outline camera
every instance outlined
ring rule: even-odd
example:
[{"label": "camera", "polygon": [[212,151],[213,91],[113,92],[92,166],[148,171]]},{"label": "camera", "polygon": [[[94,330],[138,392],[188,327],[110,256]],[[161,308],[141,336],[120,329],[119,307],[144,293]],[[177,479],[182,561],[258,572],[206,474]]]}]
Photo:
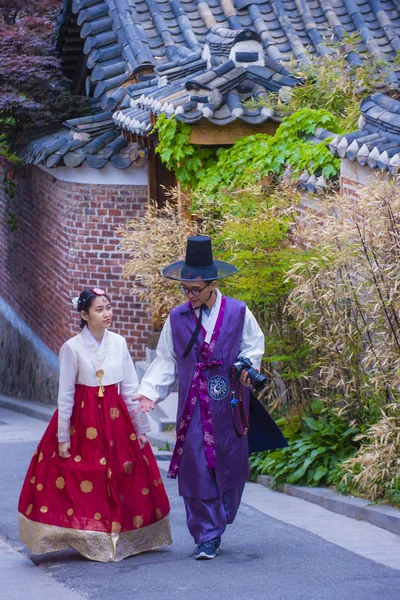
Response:
[{"label": "camera", "polygon": [[240,357],[236,362],[232,364],[231,369],[231,377],[237,382],[240,378],[242,371],[247,370],[248,376],[255,391],[259,392],[266,386],[267,378],[252,367],[252,361],[245,357]]}]

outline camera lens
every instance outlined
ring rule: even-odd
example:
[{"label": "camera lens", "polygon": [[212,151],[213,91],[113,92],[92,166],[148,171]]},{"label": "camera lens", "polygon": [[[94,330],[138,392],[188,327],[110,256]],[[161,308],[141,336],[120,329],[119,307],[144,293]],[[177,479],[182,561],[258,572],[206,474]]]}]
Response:
[{"label": "camera lens", "polygon": [[251,369],[252,372],[251,376],[249,371],[249,377],[251,381],[253,387],[256,391],[260,391],[261,390],[265,387],[267,380],[267,378],[263,375],[255,370],[256,369]]}]

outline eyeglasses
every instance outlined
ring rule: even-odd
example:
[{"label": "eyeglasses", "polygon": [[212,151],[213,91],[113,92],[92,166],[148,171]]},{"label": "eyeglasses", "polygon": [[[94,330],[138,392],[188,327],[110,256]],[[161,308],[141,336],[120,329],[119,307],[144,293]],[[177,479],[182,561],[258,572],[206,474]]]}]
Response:
[{"label": "eyeglasses", "polygon": [[199,297],[202,291],[207,288],[209,284],[207,284],[202,288],[189,288],[183,285],[178,286],[180,290],[183,294],[187,295],[191,294],[196,297]]}]

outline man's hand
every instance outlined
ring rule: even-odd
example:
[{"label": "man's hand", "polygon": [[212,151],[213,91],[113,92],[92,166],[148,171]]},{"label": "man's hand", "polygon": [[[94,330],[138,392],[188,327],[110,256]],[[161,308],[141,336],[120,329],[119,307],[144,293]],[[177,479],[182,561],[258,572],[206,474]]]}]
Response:
[{"label": "man's hand", "polygon": [[133,401],[139,401],[139,406],[134,412],[134,414],[137,414],[140,410],[144,413],[146,413],[155,408],[155,402],[148,398],[144,396],[141,395],[133,399]]},{"label": "man's hand", "polygon": [[69,458],[70,456],[69,449],[70,451],[70,442],[60,442],[58,445],[59,456],[63,458]]},{"label": "man's hand", "polygon": [[146,434],[141,434],[137,436],[137,438],[139,443],[140,449],[143,449],[144,447],[148,442],[148,440]]},{"label": "man's hand", "polygon": [[246,387],[251,387],[251,381],[248,377],[248,372],[245,370],[244,369],[241,373],[240,379],[240,383]]}]

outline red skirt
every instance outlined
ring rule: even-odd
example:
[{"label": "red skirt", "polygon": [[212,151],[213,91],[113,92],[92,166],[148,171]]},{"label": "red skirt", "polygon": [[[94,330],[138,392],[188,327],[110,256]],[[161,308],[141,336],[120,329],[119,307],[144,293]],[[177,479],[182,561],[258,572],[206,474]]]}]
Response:
[{"label": "red skirt", "polygon": [[98,397],[98,388],[76,384],[75,398],[70,430],[71,441],[70,458],[64,459],[58,455],[57,425],[58,415],[56,410],[31,461],[23,486],[18,507],[21,539],[35,555],[72,547],[87,558],[104,562],[121,560],[128,556],[170,544],[169,501],[150,444],[140,449],[135,430],[123,399],[114,385],[104,387],[104,397]]}]

